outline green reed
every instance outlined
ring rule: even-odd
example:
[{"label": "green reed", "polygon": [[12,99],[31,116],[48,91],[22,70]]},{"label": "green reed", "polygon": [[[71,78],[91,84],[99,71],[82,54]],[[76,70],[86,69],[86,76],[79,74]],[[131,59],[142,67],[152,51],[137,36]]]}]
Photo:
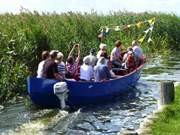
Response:
[{"label": "green reed", "polygon": [[[95,47],[98,51],[98,47],[100,42],[97,37],[100,26],[124,25],[131,24],[146,20],[156,16],[156,21],[152,35],[153,42],[147,44],[147,39],[142,43],[142,47],[145,52],[153,52],[166,50],[167,51],[174,49],[180,49],[179,42],[180,44],[180,18],[174,14],[152,13],[145,13],[117,12],[111,13],[107,15],[99,15],[95,12],[87,13],[75,13],[71,12],[59,14],[55,13],[38,13],[37,11],[31,12],[25,9],[23,9],[20,14],[16,15],[9,13],[0,15],[0,81],[0,96],[1,102],[19,94],[26,93],[26,77],[29,75],[36,75],[37,66],[40,60],[41,51],[46,50],[57,49],[63,52],[66,58],[74,42],[78,42],[81,46],[81,56],[83,57],[89,53],[90,48]],[[131,44],[132,40],[136,39],[143,35],[143,31],[149,27],[145,25],[140,28],[131,28],[126,31],[114,32],[116,31],[110,31],[110,32],[103,41],[108,45],[108,54],[111,50],[113,48],[114,42],[118,39],[122,40],[125,49]]]}]

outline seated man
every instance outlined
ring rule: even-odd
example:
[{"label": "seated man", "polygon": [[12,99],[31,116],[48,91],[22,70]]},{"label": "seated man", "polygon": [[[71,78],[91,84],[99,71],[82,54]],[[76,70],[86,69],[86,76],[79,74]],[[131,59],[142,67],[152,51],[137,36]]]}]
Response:
[{"label": "seated man", "polygon": [[98,61],[98,65],[96,66],[95,66],[94,70],[94,74],[95,82],[103,81],[108,80],[111,78],[111,75],[109,70],[106,64],[106,61],[104,57],[100,57]]},{"label": "seated man", "polygon": [[48,79],[52,79],[61,80],[61,78],[62,78],[58,72],[57,65],[57,63],[55,63],[55,60],[58,52],[56,50],[52,50],[50,53],[50,58],[48,59],[44,62],[43,77]]},{"label": "seated man", "polygon": [[138,41],[134,40],[133,42],[132,40],[132,47],[134,54],[136,58],[137,65],[139,65],[144,62],[144,58],[142,50]]}]

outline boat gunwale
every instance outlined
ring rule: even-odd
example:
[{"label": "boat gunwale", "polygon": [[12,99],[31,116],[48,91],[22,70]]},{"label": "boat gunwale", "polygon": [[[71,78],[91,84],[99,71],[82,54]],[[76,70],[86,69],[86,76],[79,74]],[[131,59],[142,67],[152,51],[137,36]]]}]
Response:
[{"label": "boat gunwale", "polygon": [[75,81],[73,80],[74,81],[66,79],[65,80],[65,81],[75,83],[96,83],[94,84],[103,83],[107,83],[113,81],[122,79],[127,77],[141,69],[144,65],[144,63],[142,64],[134,70],[131,72],[125,75],[117,77],[118,78],[115,78],[108,80],[98,82],[92,81]]}]

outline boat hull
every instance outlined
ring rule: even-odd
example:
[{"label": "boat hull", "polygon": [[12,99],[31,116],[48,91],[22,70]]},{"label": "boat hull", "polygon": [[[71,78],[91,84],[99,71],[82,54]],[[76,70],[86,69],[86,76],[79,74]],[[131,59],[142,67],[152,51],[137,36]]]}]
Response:
[{"label": "boat hull", "polygon": [[[83,82],[79,81],[65,80],[67,84],[69,91],[68,95],[67,104],[71,106],[79,106],[96,103],[108,100],[112,98],[116,95],[119,95],[127,91],[131,88],[136,85],[137,82],[140,77],[141,70],[143,66],[144,65],[142,65],[132,72],[124,76],[115,79],[102,82]],[[36,104],[44,108],[53,108],[60,107],[60,102],[58,98],[54,93],[53,89],[53,85],[58,82],[57,80],[43,79],[32,77],[28,77],[28,92],[32,101]]]}]

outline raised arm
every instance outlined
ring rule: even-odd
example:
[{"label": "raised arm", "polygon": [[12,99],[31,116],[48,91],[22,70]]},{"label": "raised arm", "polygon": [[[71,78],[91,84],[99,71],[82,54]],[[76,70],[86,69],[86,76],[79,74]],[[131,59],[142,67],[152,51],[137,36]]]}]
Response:
[{"label": "raised arm", "polygon": [[70,52],[68,56],[68,59],[71,55],[72,57],[72,54],[76,45],[73,45],[73,47]]},{"label": "raised arm", "polygon": [[76,45],[78,50],[77,53],[78,53],[77,56],[76,62],[79,63],[80,59],[80,45],[78,44]]},{"label": "raised arm", "polygon": [[80,45],[78,43],[78,56],[80,59]]}]

